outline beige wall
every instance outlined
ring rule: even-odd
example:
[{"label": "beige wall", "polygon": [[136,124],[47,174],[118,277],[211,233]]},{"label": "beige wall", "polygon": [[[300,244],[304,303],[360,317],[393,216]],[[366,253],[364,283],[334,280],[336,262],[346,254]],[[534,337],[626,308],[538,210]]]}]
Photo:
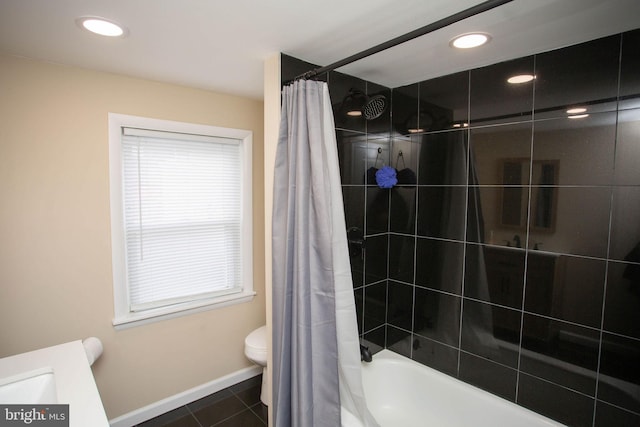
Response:
[{"label": "beige wall", "polygon": [[[183,87],[0,55],[0,357],[92,336],[100,337],[105,347],[103,357],[92,367],[109,418],[113,418],[251,365],[243,356],[243,341],[248,332],[265,322],[264,258],[263,105],[260,101]],[[113,307],[109,205],[108,138],[107,116],[110,112],[252,130],[254,145],[254,285],[258,295],[252,302],[117,331],[112,327]]]}]

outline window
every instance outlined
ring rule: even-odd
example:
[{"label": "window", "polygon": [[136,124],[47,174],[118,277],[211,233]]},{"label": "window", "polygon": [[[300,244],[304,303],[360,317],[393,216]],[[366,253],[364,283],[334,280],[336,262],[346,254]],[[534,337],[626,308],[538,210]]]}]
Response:
[{"label": "window", "polygon": [[134,324],[251,300],[254,295],[252,283],[251,132],[247,131],[113,114],[109,114],[111,208],[115,314],[114,325]]}]

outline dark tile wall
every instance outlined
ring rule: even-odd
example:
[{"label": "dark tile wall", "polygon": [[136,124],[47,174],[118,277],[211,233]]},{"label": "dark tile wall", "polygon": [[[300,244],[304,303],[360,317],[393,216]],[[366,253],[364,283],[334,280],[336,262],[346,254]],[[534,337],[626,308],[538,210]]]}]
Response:
[{"label": "dark tile wall", "polygon": [[[570,47],[389,90],[352,77],[330,73],[327,77],[334,106],[347,222],[353,242],[365,238],[364,251],[355,243],[350,248],[360,331],[363,342],[376,351],[385,347],[571,426],[640,426],[640,54],[640,29]],[[351,88],[393,96],[393,111],[374,124],[361,118],[339,118],[339,104]],[[392,190],[377,187],[369,168],[395,167],[403,179]],[[515,74],[532,74],[536,79],[516,86],[505,81]],[[567,113],[571,108],[586,108],[584,113]]]}]

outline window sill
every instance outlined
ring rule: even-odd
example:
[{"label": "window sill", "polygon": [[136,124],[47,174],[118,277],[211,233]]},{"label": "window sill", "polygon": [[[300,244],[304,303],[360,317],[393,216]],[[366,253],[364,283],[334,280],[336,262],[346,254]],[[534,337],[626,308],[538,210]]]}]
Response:
[{"label": "window sill", "polygon": [[120,330],[183,316],[228,306],[252,301],[257,292],[252,291],[247,291],[239,293],[231,294],[215,298],[215,299],[204,300],[165,307],[149,310],[142,312],[131,312],[115,317],[112,322],[116,330]]}]

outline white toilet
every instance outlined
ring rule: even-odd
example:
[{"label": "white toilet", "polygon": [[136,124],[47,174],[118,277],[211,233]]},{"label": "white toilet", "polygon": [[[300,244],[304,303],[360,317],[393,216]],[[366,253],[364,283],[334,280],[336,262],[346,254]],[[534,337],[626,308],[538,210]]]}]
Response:
[{"label": "white toilet", "polygon": [[262,385],[260,398],[263,404],[269,405],[270,401],[270,392],[266,368],[267,364],[267,335],[266,326],[263,326],[251,332],[245,339],[245,348],[244,352],[246,357],[251,361],[256,364],[263,367]]}]

